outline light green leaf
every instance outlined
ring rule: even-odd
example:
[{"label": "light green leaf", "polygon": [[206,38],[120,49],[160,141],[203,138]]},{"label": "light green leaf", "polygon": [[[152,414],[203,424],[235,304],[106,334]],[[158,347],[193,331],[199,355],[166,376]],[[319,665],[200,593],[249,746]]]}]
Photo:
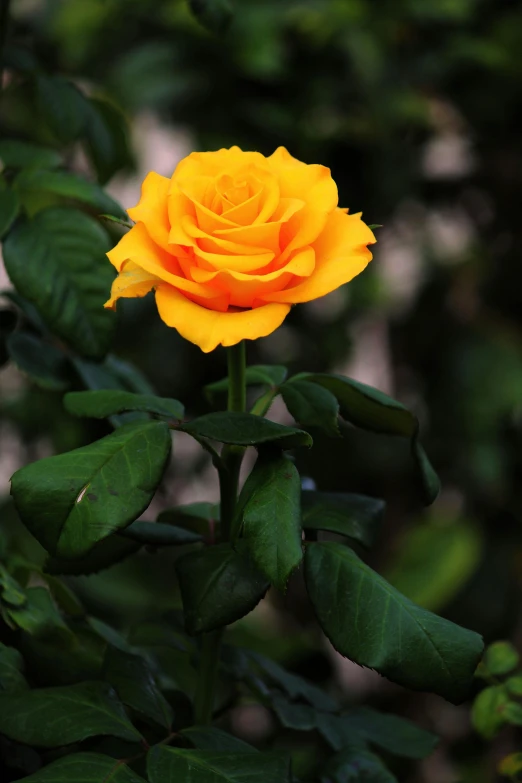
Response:
[{"label": "light green leaf", "polygon": [[72,392],[64,396],[64,406],[69,413],[78,416],[94,418],[107,418],[113,415],[129,411],[138,411],[151,413],[165,418],[178,420],[183,418],[184,408],[180,402],[174,399],[157,397],[152,395],[140,394],[124,391],[102,390],[98,391]]},{"label": "light green leaf", "polygon": [[12,740],[39,747],[59,747],[94,736],[109,735],[136,742],[140,740],[141,735],[132,725],[114,691],[106,682],[86,682],[74,685],[38,689],[13,693],[0,693],[0,732]]},{"label": "light green leaf", "polygon": [[290,449],[302,446],[312,446],[312,437],[305,431],[277,424],[261,417],[246,413],[226,412],[217,412],[207,414],[179,427],[180,430],[200,438],[207,438],[221,443],[248,446],[272,444],[284,449]]},{"label": "light green leaf", "polygon": [[234,550],[229,544],[220,544],[189,553],[176,561],[176,569],[179,579],[187,632],[192,635],[222,627],[236,621],[248,613],[257,605],[268,589],[268,583],[264,576],[260,574],[246,555]]},{"label": "light green leaf", "polygon": [[39,460],[17,471],[12,478],[11,491],[18,511],[23,522],[49,553],[64,558],[75,558],[87,553],[95,544],[117,530],[133,522],[148,506],[161,479],[170,451],[171,439],[168,427],[164,422],[146,422],[125,425],[112,434],[90,445],[68,453]]},{"label": "light green leaf", "polygon": [[18,292],[34,305],[50,330],[83,355],[93,358],[103,357],[111,340],[115,323],[114,314],[102,307],[108,297],[114,273],[104,254],[109,248],[106,233],[93,219],[75,209],[51,208],[40,212],[30,221],[20,223],[4,242],[4,258],[7,271]]},{"label": "light green leaf", "polygon": [[510,702],[509,696],[504,686],[501,685],[488,687],[481,691],[474,701],[471,710],[471,718],[473,726],[477,732],[487,739],[492,739],[506,723],[508,719],[506,712],[507,707]]},{"label": "light green leaf", "polygon": [[293,463],[285,457],[267,458],[260,456],[246,482],[240,499],[243,537],[253,562],[266,577],[280,590],[284,592],[290,575],[299,565],[303,557],[301,537],[300,506],[301,484],[299,474]]},{"label": "light green leaf", "polygon": [[385,504],[383,500],[356,494],[338,493],[327,493],[308,490],[302,492],[302,522],[303,528],[311,530],[323,530],[340,534],[356,540],[366,547],[372,546],[380,529],[385,508]]},{"label": "light green leaf", "polygon": [[147,768],[150,783],[178,783],[190,780],[190,783],[290,783],[290,771],[289,758],[286,754],[278,752],[252,753],[234,753],[199,750],[189,750],[161,746],[157,746],[148,753]]},{"label": "light green leaf", "polygon": [[485,653],[483,662],[489,673],[495,676],[504,675],[514,670],[517,666],[519,662],[519,654],[512,644],[506,641],[498,641],[488,646]]},{"label": "light green leaf", "polygon": [[144,779],[137,775],[125,764],[120,760],[105,755],[94,753],[75,753],[57,759],[30,776],[23,779],[25,783],[110,783],[145,783]]},{"label": "light green leaf", "polygon": [[390,679],[406,687],[435,692],[455,704],[467,699],[472,685],[474,672],[483,650],[482,640],[479,635],[422,609],[403,596],[358,558],[352,550],[339,544],[322,542],[311,544],[306,548],[305,571],[307,587],[320,624],[336,649],[342,654],[361,665],[373,668]]}]

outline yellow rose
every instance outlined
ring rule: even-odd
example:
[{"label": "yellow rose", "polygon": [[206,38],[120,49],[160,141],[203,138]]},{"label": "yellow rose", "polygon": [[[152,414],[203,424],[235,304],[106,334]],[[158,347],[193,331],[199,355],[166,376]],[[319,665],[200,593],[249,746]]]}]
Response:
[{"label": "yellow rose", "polygon": [[119,297],[141,297],[154,289],[159,313],[164,322],[206,352],[272,333],[283,321],[292,305],[324,296],[359,274],[373,257],[367,247],[376,239],[359,215],[337,207],[338,193],[329,169],[319,165],[307,165],[293,158],[283,146],[268,157],[234,147],[213,152],[193,153],[179,163],[171,179],[150,172],[143,183],[140,203],[127,212],[136,223],[107,256],[119,272],[112,286],[111,297],[105,306],[113,309]]}]

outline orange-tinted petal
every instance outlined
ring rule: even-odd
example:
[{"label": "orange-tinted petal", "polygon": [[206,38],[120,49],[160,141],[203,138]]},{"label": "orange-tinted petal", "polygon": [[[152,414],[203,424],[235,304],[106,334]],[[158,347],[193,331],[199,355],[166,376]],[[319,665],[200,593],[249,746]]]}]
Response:
[{"label": "orange-tinted petal", "polygon": [[192,301],[170,286],[160,285],[156,291],[156,301],[160,317],[169,326],[177,329],[181,336],[200,347],[207,354],[219,345],[232,346],[244,339],[255,339],[268,335],[277,329],[291,309],[288,304],[269,304],[250,310],[222,313],[206,309]]},{"label": "orange-tinted petal", "polygon": [[361,219],[360,214],[348,215],[337,209],[330,216],[324,231],[313,245],[316,253],[316,266],[314,272],[307,278],[296,285],[291,285],[284,290],[261,296],[259,301],[296,303],[305,302],[321,297],[348,282],[361,272],[367,265],[373,256],[366,246],[376,241],[374,235]]},{"label": "orange-tinted petal", "polygon": [[169,179],[151,171],[143,181],[140,200],[136,206],[127,210],[130,217],[136,222],[140,221],[144,223],[150,236],[164,249],[168,249],[168,237],[170,228],[167,205],[167,196],[170,183]]}]

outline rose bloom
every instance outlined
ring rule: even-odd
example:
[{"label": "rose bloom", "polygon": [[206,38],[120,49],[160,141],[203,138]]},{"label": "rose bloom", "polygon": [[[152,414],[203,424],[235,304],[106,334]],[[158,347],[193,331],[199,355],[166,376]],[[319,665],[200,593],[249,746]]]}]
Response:
[{"label": "rose bloom", "polygon": [[107,256],[119,273],[112,286],[111,297],[105,306],[113,308],[120,297],[142,297],[153,289],[161,320],[206,352],[272,333],[284,320],[292,305],[317,299],[351,280],[364,269],[372,257],[367,247],[376,239],[359,215],[338,207],[337,187],[326,167],[301,163],[281,147],[268,157],[234,147],[213,152],[193,153],[181,161],[170,179],[151,172],[144,180],[139,204],[127,212],[136,223]]}]

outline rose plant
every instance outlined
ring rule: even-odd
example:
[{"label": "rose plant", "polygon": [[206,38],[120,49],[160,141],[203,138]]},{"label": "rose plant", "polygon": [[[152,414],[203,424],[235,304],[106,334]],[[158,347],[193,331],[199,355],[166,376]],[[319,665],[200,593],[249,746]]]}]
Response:
[{"label": "rose plant", "polygon": [[[327,168],[301,163],[281,147],[270,157],[236,148],[192,154],[179,164],[171,179],[148,174],[139,204],[128,212],[133,224],[100,186],[67,171],[58,150],[63,135],[84,144],[103,183],[120,165],[121,119],[111,105],[86,97],[69,82],[33,71],[15,76],[44,99],[39,108],[66,106],[75,122],[63,127],[46,116],[55,147],[36,146],[13,139],[0,141],[3,170],[0,209],[5,264],[14,288],[9,294],[19,316],[15,326],[9,311],[8,355],[36,384],[65,393],[62,404],[72,416],[109,421],[113,431],[84,447],[36,460],[16,471],[10,488],[20,519],[46,553],[45,563],[20,551],[7,539],[1,562],[0,733],[9,768],[28,782],[170,781],[288,783],[295,778],[284,742],[259,751],[230,732],[229,715],[238,705],[255,702],[266,708],[282,728],[308,733],[319,750],[316,777],[325,783],[353,780],[396,780],[376,751],[417,759],[431,753],[437,738],[403,719],[368,708],[353,707],[253,650],[239,646],[226,628],[248,615],[271,590],[285,592],[290,577],[303,578],[319,625],[339,653],[409,689],[433,692],[456,704],[467,698],[482,651],[481,637],[410,602],[367,565],[361,553],[375,542],[385,505],[382,499],[304,489],[292,454],[312,446],[315,431],[339,439],[348,426],[408,439],[425,503],[435,500],[439,482],[419,441],[419,421],[410,410],[381,392],[345,376],[321,373],[290,375],[284,366],[246,365],[246,343],[275,331],[294,304],[321,297],[360,274],[372,256],[367,246],[376,240],[360,216],[338,207],[336,186]],[[116,317],[111,310],[119,298],[143,297],[153,290],[160,318],[206,352],[225,346],[229,373],[206,388],[212,411],[193,418],[176,399],[158,397],[137,370],[109,353]],[[132,556],[154,563],[155,553],[167,547],[174,551],[175,569],[162,589],[181,596],[180,614],[161,611],[137,627],[117,627],[117,606],[112,607],[113,625],[86,611],[69,576],[96,573]],[[154,521],[140,520],[160,485],[179,431],[197,440],[220,476],[217,503],[167,509]],[[279,394],[296,424],[287,427],[268,418],[271,404]],[[247,448],[256,451],[255,464],[241,487],[240,470]],[[124,233],[111,250],[115,229]],[[35,674],[45,661],[44,676]]]}]

